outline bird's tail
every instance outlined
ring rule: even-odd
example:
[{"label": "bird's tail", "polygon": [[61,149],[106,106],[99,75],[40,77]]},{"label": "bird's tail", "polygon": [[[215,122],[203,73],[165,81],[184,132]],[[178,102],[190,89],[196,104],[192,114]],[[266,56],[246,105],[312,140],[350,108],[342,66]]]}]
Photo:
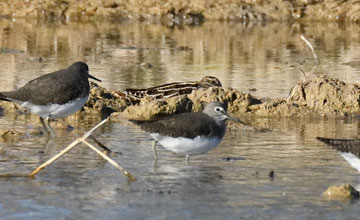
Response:
[{"label": "bird's tail", "polygon": [[334,139],[319,137],[317,137],[317,139],[329,145],[334,149],[341,152],[349,152],[354,154],[358,156],[360,156],[360,139]]},{"label": "bird's tail", "polygon": [[146,120],[137,120],[129,119],[129,121],[137,125],[141,125],[147,122]]},{"label": "bird's tail", "polygon": [[358,139],[335,139],[319,137],[315,137],[319,140],[325,143],[333,146],[346,147],[353,147],[358,146],[360,149],[360,140]]},{"label": "bird's tail", "polygon": [[10,101],[4,94],[0,92],[0,100],[6,101]]}]

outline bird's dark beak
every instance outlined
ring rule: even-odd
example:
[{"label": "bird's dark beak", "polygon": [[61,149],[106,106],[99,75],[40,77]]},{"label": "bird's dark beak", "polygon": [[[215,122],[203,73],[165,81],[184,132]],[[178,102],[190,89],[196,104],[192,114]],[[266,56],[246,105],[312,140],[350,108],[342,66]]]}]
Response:
[{"label": "bird's dark beak", "polygon": [[235,118],[231,117],[231,120],[233,120],[237,122],[247,126],[249,124],[247,124],[239,119],[237,118]]},{"label": "bird's dark beak", "polygon": [[227,119],[235,121],[244,125],[248,125],[246,123],[237,118],[233,117],[226,113]]},{"label": "bird's dark beak", "polygon": [[88,73],[88,78],[90,78],[96,80],[100,82],[103,82],[101,80],[89,74]]}]

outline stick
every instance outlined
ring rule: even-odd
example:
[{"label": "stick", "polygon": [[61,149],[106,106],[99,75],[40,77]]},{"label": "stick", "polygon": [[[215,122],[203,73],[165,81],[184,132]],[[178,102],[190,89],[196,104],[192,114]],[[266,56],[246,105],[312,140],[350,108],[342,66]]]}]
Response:
[{"label": "stick", "polygon": [[35,175],[47,166],[49,165],[58,159],[69,151],[81,142],[80,138],[78,138],[78,139],[71,143],[70,145],[60,152],[37,168],[30,174],[31,177],[35,176]]},{"label": "stick", "polygon": [[96,126],[86,133],[80,138],[79,138],[73,142],[67,147],[59,153],[44,163],[34,170],[30,175],[30,177],[33,177],[39,172],[47,166],[54,162],[73,148],[83,140],[90,136],[92,132],[109,120],[109,117],[102,121],[97,125]]},{"label": "stick", "polygon": [[300,67],[299,69],[303,74],[306,80],[307,76],[306,78],[306,73],[304,71],[304,69],[303,71]]},{"label": "stick", "polygon": [[313,56],[316,60],[317,61],[316,66],[320,64],[320,61],[313,47],[309,41],[308,41],[304,35],[301,35],[301,38],[307,45],[311,50]]},{"label": "stick", "polygon": [[124,175],[128,177],[128,179],[132,181],[136,181],[136,178],[130,173],[124,169],[117,163],[102,152],[92,145],[85,140],[83,138],[81,141],[87,145],[93,150],[101,156],[111,164],[115,167],[119,169]]}]

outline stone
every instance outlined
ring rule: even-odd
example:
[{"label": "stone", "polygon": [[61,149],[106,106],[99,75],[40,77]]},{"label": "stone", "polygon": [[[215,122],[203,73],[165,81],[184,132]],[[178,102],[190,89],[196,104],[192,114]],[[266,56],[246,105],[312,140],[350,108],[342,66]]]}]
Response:
[{"label": "stone", "polygon": [[322,197],[327,200],[341,200],[339,201],[352,200],[359,199],[359,191],[356,190],[353,186],[346,184],[338,186],[330,186],[326,191],[322,193]]}]

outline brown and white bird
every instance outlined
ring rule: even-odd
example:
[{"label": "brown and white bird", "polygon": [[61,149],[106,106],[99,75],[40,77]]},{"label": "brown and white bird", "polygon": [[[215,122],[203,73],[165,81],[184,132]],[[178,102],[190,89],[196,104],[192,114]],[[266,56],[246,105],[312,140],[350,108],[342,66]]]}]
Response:
[{"label": "brown and white bird", "polygon": [[151,97],[155,99],[167,98],[180,95],[189,94],[194,90],[197,90],[203,88],[218,87],[222,87],[221,82],[216,77],[210,76],[204,76],[200,81],[186,82],[177,82],[169,83],[144,89],[126,89],[125,92],[117,91],[117,94],[127,98],[134,103],[139,102],[141,98],[147,97]]}]

